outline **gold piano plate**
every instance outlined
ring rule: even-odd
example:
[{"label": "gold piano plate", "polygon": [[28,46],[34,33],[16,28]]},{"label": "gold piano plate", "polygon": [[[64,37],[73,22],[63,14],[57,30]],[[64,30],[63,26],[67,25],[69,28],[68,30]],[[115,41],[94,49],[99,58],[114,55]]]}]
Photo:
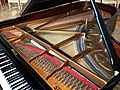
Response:
[{"label": "gold piano plate", "polygon": [[[85,79],[84,75],[85,74],[87,73],[86,77],[87,76],[90,80],[90,81],[86,79],[87,81],[85,82],[90,83],[91,79],[92,81],[91,84],[97,88],[105,85],[106,81],[105,81],[99,77],[93,74],[92,73],[92,72],[80,65],[78,65],[67,57],[62,54],[54,49],[54,48],[50,46],[42,41],[39,40],[27,33],[23,31],[19,28],[13,27],[15,28],[11,29],[7,28],[6,32],[5,32],[4,28],[2,33],[1,31],[1,35],[3,35],[3,36],[17,52],[17,53],[21,55],[25,60],[39,75],[53,88],[60,84],[58,84],[54,85],[56,86],[52,85],[51,80],[54,80],[54,74],[58,72],[62,69],[66,67],[66,68],[70,66],[67,65],[69,65],[76,68],[77,67],[75,70],[81,71],[83,77],[81,77]],[[26,38],[19,38],[14,40],[10,42],[8,38],[9,38],[9,35],[21,36],[19,35],[17,35],[18,33],[19,32],[19,34],[26,34]],[[32,40],[40,45],[41,45],[42,49],[38,47],[31,43],[30,43]],[[19,31],[17,33],[13,33],[13,32],[15,29]],[[65,86],[69,89],[70,89],[71,86]],[[97,86],[95,86],[92,82],[93,82],[99,86]],[[86,86],[86,88],[91,88],[92,90],[92,87]],[[32,47],[32,51],[30,50]],[[73,69],[73,71],[71,70],[73,73],[74,71]],[[89,77],[93,77],[92,79]],[[74,80],[78,80],[80,79],[76,79]],[[73,78],[75,78],[74,75]],[[79,76],[78,74],[77,76]],[[58,83],[60,83],[59,81]],[[10,34],[11,33],[13,34]],[[5,37],[6,36],[8,37]]]}]

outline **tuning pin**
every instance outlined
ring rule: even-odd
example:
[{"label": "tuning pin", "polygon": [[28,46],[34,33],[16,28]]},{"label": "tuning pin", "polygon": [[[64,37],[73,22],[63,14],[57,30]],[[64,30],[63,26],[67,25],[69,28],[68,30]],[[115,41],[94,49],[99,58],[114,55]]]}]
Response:
[{"label": "tuning pin", "polygon": [[71,79],[72,75],[70,73],[66,79],[65,79],[64,83],[65,85],[68,84],[70,79]]},{"label": "tuning pin", "polygon": [[53,77],[57,77],[56,76],[58,73],[59,72],[55,72],[53,75]]},{"label": "tuning pin", "polygon": [[72,76],[70,80],[69,79],[68,87],[70,87],[75,79],[76,78]]},{"label": "tuning pin", "polygon": [[88,87],[87,90],[95,90],[92,88]]},{"label": "tuning pin", "polygon": [[75,84],[75,90],[77,88],[82,89],[78,86],[80,86],[84,83],[83,82],[77,79],[77,82]]},{"label": "tuning pin", "polygon": [[45,68],[48,63],[49,62],[45,62],[42,64],[42,68],[47,69]]},{"label": "tuning pin", "polygon": [[58,79],[62,71],[61,69],[60,71],[56,72],[55,77],[55,79]]},{"label": "tuning pin", "polygon": [[47,72],[50,73],[55,70],[57,69],[57,65],[53,64],[55,63],[50,62],[50,64],[48,68]]},{"label": "tuning pin", "polygon": [[52,67],[50,61],[46,66],[46,70],[45,68],[46,72],[49,72],[50,68]]},{"label": "tuning pin", "polygon": [[76,86],[76,84],[79,80],[75,78],[75,79],[72,84],[70,88],[71,89],[75,88]]},{"label": "tuning pin", "polygon": [[52,66],[51,63],[52,62],[48,62],[46,66],[45,67],[46,72],[48,72]]},{"label": "tuning pin", "polygon": [[36,62],[40,63],[39,64],[39,66],[42,62],[42,60],[40,56],[39,58],[37,58]]},{"label": "tuning pin", "polygon": [[84,88],[84,90],[88,90],[89,86],[88,88],[87,84]]},{"label": "tuning pin", "polygon": [[64,70],[60,70],[62,71],[60,74],[60,78],[59,76],[58,81],[62,80],[63,76],[64,78],[65,72]]},{"label": "tuning pin", "polygon": [[37,61],[33,61],[34,65],[38,65],[38,61],[36,60]]},{"label": "tuning pin", "polygon": [[76,87],[80,87],[82,90],[85,85],[84,83],[83,83],[79,86],[79,85]]},{"label": "tuning pin", "polygon": [[61,83],[65,84],[66,79],[69,75],[68,71],[67,73],[66,71],[65,74],[61,82]]},{"label": "tuning pin", "polygon": [[46,71],[49,65],[49,62],[46,62],[44,65],[44,67],[45,71]]},{"label": "tuning pin", "polygon": [[48,72],[51,72],[53,68],[55,68],[56,65],[52,62],[50,62],[50,67]]},{"label": "tuning pin", "polygon": [[44,59],[42,59],[40,64],[42,68],[44,68],[46,64],[47,61]]},{"label": "tuning pin", "polygon": [[49,71],[49,73],[50,73],[58,68],[57,65],[53,64],[52,65],[52,66]]}]

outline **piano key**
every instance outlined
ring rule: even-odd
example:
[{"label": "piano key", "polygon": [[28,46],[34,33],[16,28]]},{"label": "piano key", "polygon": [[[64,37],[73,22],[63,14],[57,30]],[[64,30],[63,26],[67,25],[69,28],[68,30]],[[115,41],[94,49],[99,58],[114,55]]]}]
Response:
[{"label": "piano key", "polygon": [[2,68],[2,67],[7,65],[12,64],[9,60],[8,62],[0,63],[0,67]]},{"label": "piano key", "polygon": [[33,89],[29,86],[26,86],[26,87],[21,90],[31,90]]},{"label": "piano key", "polygon": [[7,59],[2,59],[0,60],[0,64],[4,63],[5,62],[10,61],[10,60],[6,58]]},{"label": "piano key", "polygon": [[16,70],[16,68],[12,68],[14,69],[11,69],[3,73],[5,74],[14,70]]},{"label": "piano key", "polygon": [[0,84],[0,90],[3,90],[2,86]]},{"label": "piano key", "polygon": [[[23,90],[27,87],[30,87],[30,85],[26,84],[22,84],[24,85],[21,85],[14,90]],[[29,90],[34,90],[32,88],[30,89],[26,89]]]},{"label": "piano key", "polygon": [[7,78],[9,78],[17,75],[21,73],[17,72],[15,73],[14,73],[6,77]]},{"label": "piano key", "polygon": [[[13,89],[18,90],[20,89],[16,89],[22,87],[25,85],[27,85],[29,84],[25,81],[20,81],[22,82],[18,82],[18,84],[16,86],[12,87]],[[25,89],[26,87],[25,87],[21,90],[25,90],[23,89],[28,90],[30,89]],[[28,87],[29,88],[29,85]],[[31,90],[32,90],[32,89],[31,88]]]},{"label": "piano key", "polygon": [[17,69],[15,69],[13,70],[8,72],[3,75],[6,77],[14,73],[18,72]]},{"label": "piano key", "polygon": [[[24,81],[25,79],[22,77],[18,79],[11,83],[9,81],[9,83],[11,86],[16,83],[20,81]],[[15,79],[16,79],[16,78],[15,77]]]},{"label": "piano key", "polygon": [[3,89],[4,90],[12,90],[12,89],[7,81],[4,76],[2,72],[1,71],[0,69],[0,83]]},{"label": "piano key", "polygon": [[10,62],[9,58],[7,61],[7,59],[5,60],[0,60],[0,64],[2,64],[6,62]]},{"label": "piano key", "polygon": [[3,56],[2,57],[1,55],[0,60],[6,58],[8,56],[5,55]]},{"label": "piano key", "polygon": [[15,78],[18,77],[20,77],[22,75],[19,73],[17,74],[12,77],[6,78],[9,82],[10,81]]},{"label": "piano key", "polygon": [[[22,89],[26,88],[23,86],[27,86],[26,90],[32,90],[31,86],[30,86],[24,78],[17,69],[6,54],[1,51],[1,48],[0,51],[0,71],[4,78],[4,80],[5,80],[7,85],[6,85],[2,87],[7,87],[7,88],[3,90],[14,90],[12,89],[21,90],[18,88],[24,88]],[[1,82],[2,78],[1,80],[1,74],[0,77],[0,83],[2,86]]]},{"label": "piano key", "polygon": [[5,65],[1,67],[0,66],[1,70],[2,68],[6,68],[6,66],[8,70],[9,68],[12,64],[13,63],[10,63]]},{"label": "piano key", "polygon": [[25,83],[27,84],[28,83],[24,80],[26,79],[24,79],[20,81],[17,81],[13,84],[10,86],[14,89],[19,86]]},{"label": "piano key", "polygon": [[21,76],[14,78],[9,81],[9,85],[10,84],[16,81],[17,80],[22,78],[22,74]]},{"label": "piano key", "polygon": [[1,69],[3,73],[11,69],[15,68],[16,67],[12,64],[11,64],[3,68],[1,68]]},{"label": "piano key", "polygon": [[1,53],[0,51],[0,56],[2,56],[6,54],[2,52]]}]

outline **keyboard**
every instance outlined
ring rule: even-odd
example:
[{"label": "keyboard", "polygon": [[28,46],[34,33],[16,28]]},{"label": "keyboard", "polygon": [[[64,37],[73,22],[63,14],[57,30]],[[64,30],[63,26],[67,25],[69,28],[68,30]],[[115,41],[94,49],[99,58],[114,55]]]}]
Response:
[{"label": "keyboard", "polygon": [[17,69],[10,59],[0,47],[0,81],[1,79],[0,83],[1,81],[0,85],[1,83],[1,88],[3,88],[3,90],[33,90],[33,89],[28,83],[25,79]]}]

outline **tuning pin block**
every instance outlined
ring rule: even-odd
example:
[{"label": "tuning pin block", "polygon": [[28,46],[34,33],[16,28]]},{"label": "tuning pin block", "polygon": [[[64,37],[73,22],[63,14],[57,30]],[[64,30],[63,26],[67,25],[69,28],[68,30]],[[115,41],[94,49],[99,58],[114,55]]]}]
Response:
[{"label": "tuning pin block", "polygon": [[70,87],[75,79],[72,75],[67,86]]},{"label": "tuning pin block", "polygon": [[69,74],[68,76],[63,83],[64,85],[68,84],[69,80],[71,76]]}]

